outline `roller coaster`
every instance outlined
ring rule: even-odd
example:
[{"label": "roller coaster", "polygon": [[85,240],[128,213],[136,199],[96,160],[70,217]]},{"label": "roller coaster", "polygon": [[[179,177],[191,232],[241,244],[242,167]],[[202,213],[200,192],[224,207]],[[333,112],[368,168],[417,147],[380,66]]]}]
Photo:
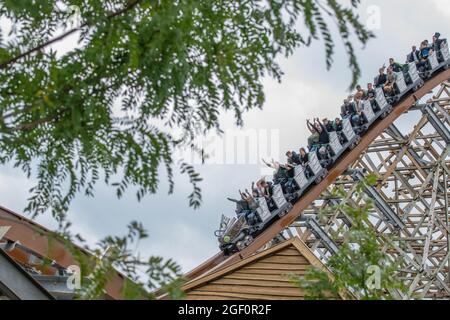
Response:
[{"label": "roller coaster", "polygon": [[[428,65],[419,72],[416,66],[416,62],[411,62],[396,72],[392,71],[394,81],[392,92],[388,93],[380,86],[375,89],[373,100],[368,99],[356,99],[352,107],[346,99],[346,103],[354,111],[348,114],[343,110],[340,129],[333,129],[328,130],[321,123],[317,130],[326,132],[326,144],[309,145],[308,162],[295,166],[293,177],[280,182],[270,186],[270,191],[266,197],[255,197],[257,209],[253,210],[246,209],[238,202],[237,214],[238,218],[229,219],[222,215],[221,228],[214,233],[219,238],[220,248],[226,255],[240,251],[249,245],[258,234],[262,231],[277,217],[282,217],[293,208],[290,204],[294,204],[314,184],[318,184],[327,176],[329,168],[333,166],[347,150],[353,150],[359,143],[363,135],[379,120],[387,117],[393,110],[401,99],[410,92],[415,92],[423,85],[425,80],[441,70],[447,70],[450,66],[450,55],[447,41],[442,41],[438,50],[433,51],[427,58]],[[359,109],[361,114],[356,114]],[[278,165],[277,170],[282,170]]]},{"label": "roller coaster", "polygon": [[[308,164],[295,166],[295,175],[283,184],[273,184],[270,199],[255,197],[258,207],[253,210],[236,211],[239,215],[232,219],[222,216],[220,227],[216,234],[221,252],[187,274],[187,278],[193,278],[225,267],[247,257],[277,241],[296,235],[301,237],[324,262],[340,248],[335,233],[342,239],[352,223],[339,212],[320,221],[316,217],[320,208],[326,207],[341,200],[332,198],[330,190],[332,185],[337,183],[345,186],[351,198],[355,181],[363,179],[364,172],[375,172],[384,176],[376,187],[365,189],[366,193],[374,200],[378,219],[373,226],[379,233],[381,242],[384,233],[395,234],[400,242],[392,259],[400,257],[406,261],[402,276],[412,292],[418,292],[426,298],[450,297],[450,279],[448,266],[450,261],[448,233],[450,233],[448,211],[448,189],[450,129],[447,99],[433,97],[421,105],[419,101],[440,84],[439,95],[449,93],[448,86],[450,59],[447,41],[442,41],[440,49],[429,54],[427,66],[419,70],[413,61],[396,73],[393,93],[387,95],[382,88],[376,88],[375,103],[360,101],[360,107],[365,119],[364,123],[358,124],[349,117],[342,118],[343,128],[337,132],[328,132],[330,143],[325,145],[326,157],[321,156],[317,148],[310,148]],[[397,176],[397,171],[420,176],[420,186],[410,186],[411,197],[416,199],[399,199],[400,188],[396,186],[394,198],[382,193],[382,189],[394,179],[406,185],[409,180]],[[373,144],[378,144],[381,137],[387,134],[400,141],[402,154],[397,154],[397,159],[392,159],[395,150],[392,140],[383,150],[392,154],[377,166],[370,158]],[[422,118],[410,136],[403,135],[394,123],[401,115],[413,111],[420,111]],[[435,131],[425,140],[428,146],[419,148],[410,146],[418,133],[426,124]],[[421,218],[408,216],[417,206],[417,202],[426,202],[422,197],[425,189],[429,192],[433,194],[425,206],[430,211]],[[406,154],[413,161],[409,168],[396,168],[401,163],[406,163],[402,158]],[[431,249],[436,243],[440,243],[438,254]],[[420,234],[413,246],[408,239]],[[439,238],[435,240],[436,230],[441,228]],[[401,208],[401,204],[409,201],[407,208]],[[414,246],[419,247],[418,252],[411,253]],[[438,202],[442,204],[438,210],[434,209]],[[425,156],[431,157],[433,161],[424,160]],[[430,220],[440,216],[439,222]],[[383,149],[376,151],[379,158]],[[433,156],[427,153],[433,147]],[[380,248],[387,244],[380,242]],[[437,254],[441,257],[435,262]],[[438,148],[431,146],[437,143]]]},{"label": "roller coaster", "polygon": [[[343,129],[339,132],[329,132],[330,143],[326,146],[327,158],[311,149],[307,166],[297,166],[293,177],[289,179],[290,187],[273,184],[272,199],[258,199],[258,209],[230,220],[224,219],[221,227],[217,234],[221,251],[185,275],[189,279],[194,279],[244,259],[284,238],[299,236],[321,260],[325,261],[337,251],[352,223],[342,212],[337,211],[318,218],[317,213],[341,200],[332,195],[330,191],[334,185],[344,186],[348,199],[357,206],[365,200],[353,197],[355,182],[363,178],[364,172],[375,172],[379,177],[378,184],[365,190],[375,203],[370,226],[379,234],[380,250],[385,250],[397,261],[402,261],[402,268],[398,273],[411,292],[432,299],[450,298],[450,282],[449,267],[450,263],[449,190],[448,178],[450,174],[450,78],[448,45],[446,41],[438,51],[430,55],[426,69],[418,69],[411,63],[403,70],[397,73],[394,94],[386,95],[378,89],[375,96],[376,106],[363,102],[360,107],[365,117],[364,123],[353,123],[351,118],[342,119]],[[66,274],[65,270],[77,262],[63,242],[53,239],[51,231],[4,208],[0,208],[0,225],[11,227],[1,244],[11,257],[25,266],[31,266],[33,260],[46,258],[52,262],[42,270],[42,275]],[[125,277],[116,272],[106,287],[108,297],[120,299]],[[400,130],[397,123],[401,117],[412,115],[417,121],[411,132],[405,133]]]}]

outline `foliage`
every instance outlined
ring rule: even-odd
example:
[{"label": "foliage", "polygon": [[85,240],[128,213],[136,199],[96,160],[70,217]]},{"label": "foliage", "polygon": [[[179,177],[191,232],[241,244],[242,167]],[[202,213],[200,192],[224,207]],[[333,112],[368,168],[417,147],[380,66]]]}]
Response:
[{"label": "foliage", "polygon": [[[200,178],[191,165],[174,160],[172,152],[183,146],[191,146],[194,136],[213,130],[221,132],[218,115],[222,111],[232,111],[238,125],[243,125],[243,114],[249,109],[262,108],[264,100],[262,78],[268,76],[280,80],[283,73],[276,61],[278,57],[291,55],[298,46],[308,46],[315,40],[324,42],[327,67],[332,66],[335,43],[328,20],[336,24],[337,34],[343,41],[353,76],[353,86],[361,74],[354,53],[352,39],[364,44],[373,36],[359,21],[356,11],[360,1],[352,0],[346,6],[335,0],[116,0],[39,0],[30,5],[29,1],[5,0],[0,3],[0,18],[14,25],[9,35],[1,34],[0,43],[0,164],[11,163],[20,168],[29,176],[36,175],[37,183],[33,188],[27,211],[37,214],[50,210],[61,220],[78,191],[92,197],[96,183],[100,180],[116,189],[119,198],[129,188],[135,186],[138,200],[147,194],[157,192],[161,174],[160,167],[165,168],[170,194],[173,190],[174,166],[179,166],[182,173],[187,174],[194,188],[188,203],[196,208],[201,204]],[[69,37],[79,43],[62,52],[56,52],[54,45]],[[80,10],[80,25],[71,26],[74,5]],[[183,134],[173,134],[178,128]]]},{"label": "foliage", "polygon": [[137,250],[140,241],[149,237],[141,224],[133,221],[127,226],[128,231],[126,235],[121,237],[114,236],[108,236],[101,240],[94,249],[85,244],[83,249],[74,245],[75,241],[84,243],[84,239],[79,235],[73,235],[70,231],[70,223],[66,223],[59,234],[54,234],[51,241],[62,241],[71,253],[80,267],[81,281],[81,288],[76,289],[76,299],[90,300],[103,298],[105,293],[106,285],[118,271],[124,275],[124,284],[122,293],[123,299],[155,299],[157,295],[166,294],[172,299],[182,299],[184,294],[181,288],[185,281],[182,276],[181,269],[174,261],[152,256],[148,258],[141,257]]},{"label": "foliage", "polygon": [[[376,175],[369,175],[366,180],[359,183],[354,190],[357,198],[364,197],[364,204],[357,207],[345,200],[330,209],[331,211],[340,210],[351,221],[352,225],[345,237],[345,242],[339,248],[338,253],[332,255],[327,263],[332,275],[326,271],[316,268],[310,268],[304,277],[290,276],[291,281],[304,291],[308,299],[338,299],[343,296],[347,299],[377,300],[394,298],[393,291],[404,292],[402,282],[395,275],[398,268],[397,262],[392,260],[385,251],[381,250],[378,237],[374,230],[368,226],[369,222],[369,213],[373,208],[373,200],[364,195],[364,188],[375,184],[377,180]],[[342,188],[337,188],[333,192],[342,199],[346,199],[347,194]],[[378,286],[374,278],[376,274],[373,267],[378,268],[380,277]]]},{"label": "foliage", "polygon": [[[34,215],[50,210],[61,224],[62,234],[57,237],[64,240],[82,266],[83,286],[78,293],[80,298],[91,299],[101,297],[114,267],[120,269],[130,279],[125,282],[125,297],[152,297],[151,291],[160,287],[176,298],[182,298],[180,270],[175,263],[158,258],[142,259],[129,247],[147,236],[140,224],[132,223],[124,237],[107,237],[99,243],[94,256],[87,255],[71,243],[80,236],[71,236],[65,214],[77,193],[93,196],[96,184],[100,181],[115,188],[119,198],[131,187],[135,189],[138,201],[147,194],[157,192],[160,183],[161,169],[165,170],[171,194],[174,187],[174,167],[187,176],[194,189],[189,197],[189,205],[195,208],[201,204],[200,177],[191,165],[173,158],[174,151],[187,146],[203,154],[193,144],[194,137],[212,131],[220,133],[219,114],[223,111],[233,112],[237,125],[242,126],[244,112],[262,107],[264,102],[262,79],[269,76],[281,81],[282,72],[277,62],[279,57],[292,55],[298,46],[308,46],[315,40],[324,42],[327,68],[332,66],[335,43],[327,20],[333,20],[348,57],[353,87],[361,74],[352,48],[353,34],[358,42],[364,44],[373,36],[361,24],[356,13],[359,0],[350,0],[346,6],[335,0],[95,0],[5,0],[0,2],[0,28],[0,164],[10,163],[37,179],[26,210]],[[72,25],[74,8],[79,8],[80,20],[77,25]],[[66,39],[67,50],[56,51],[55,44]],[[6,24],[13,25],[9,34],[4,33]],[[141,280],[140,273],[148,274],[148,281]]]}]

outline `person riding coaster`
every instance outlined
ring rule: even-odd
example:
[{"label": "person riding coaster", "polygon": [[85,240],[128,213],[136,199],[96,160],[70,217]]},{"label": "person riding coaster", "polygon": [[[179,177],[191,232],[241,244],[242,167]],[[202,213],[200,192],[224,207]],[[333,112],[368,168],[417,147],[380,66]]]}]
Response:
[{"label": "person riding coaster", "polygon": [[430,69],[430,65],[428,59],[433,50],[433,48],[428,45],[428,42],[429,41],[425,40],[421,42],[419,50],[419,55],[420,59],[418,64],[418,68],[420,72],[424,72]]},{"label": "person riding coaster", "polygon": [[450,56],[449,47],[447,39],[441,39],[441,34],[437,31],[433,36],[433,40],[431,46],[435,54],[435,59],[432,58],[430,61],[431,67],[432,68],[431,73],[442,66],[446,69],[450,68]]},{"label": "person riding coaster", "polygon": [[310,144],[308,146],[310,152],[316,153],[319,160],[321,164],[324,168],[328,168],[332,163],[331,159],[332,151],[329,145],[330,141],[328,132],[326,129],[325,125],[320,122],[318,118],[314,118],[314,124],[310,123],[309,118],[307,121],[308,126],[313,127],[315,131],[318,135],[318,139],[317,139]]},{"label": "person riding coaster", "polygon": [[285,183],[288,179],[288,169],[285,165],[281,165],[279,162],[275,161],[274,162],[273,158],[271,163],[267,162],[263,159],[262,158],[263,163],[269,167],[275,170],[273,176],[273,183],[276,184],[284,185]]},{"label": "person riding coaster", "polygon": [[450,55],[447,42],[440,39],[440,34],[435,33],[432,46],[424,40],[420,53],[415,47],[408,57],[407,64],[402,66],[391,59],[387,75],[384,68],[380,68],[380,75],[376,78],[375,87],[371,84],[367,84],[367,91],[357,86],[357,92],[344,101],[342,108],[342,119],[337,118],[333,121],[315,119],[313,124],[307,121],[311,134],[308,140],[309,154],[302,147],[298,153],[290,151],[286,153],[288,158],[286,166],[272,160],[268,166],[275,169],[273,183],[261,179],[256,184],[252,183],[251,193],[246,188],[244,192],[239,191],[241,200],[228,199],[236,203],[236,217],[222,222],[216,235],[219,239],[221,250],[227,255],[241,250],[250,244],[256,236],[262,232],[277,216],[281,217],[293,208],[288,199],[292,191],[296,196],[293,200],[297,201],[312,185],[321,183],[328,173],[326,160],[335,163],[342,154],[348,150],[353,150],[361,140],[360,134],[369,128],[377,119],[386,117],[393,109],[395,102],[412,89],[414,91],[421,86],[422,76],[418,74],[420,65],[424,62],[424,67],[428,73],[427,78],[440,69],[450,67]]},{"label": "person riding coaster", "polygon": [[[409,85],[413,83],[414,81],[411,76],[409,69],[413,67],[413,66],[416,67],[415,63],[411,64],[408,61],[408,57],[405,64],[401,64],[395,61],[393,57],[389,59],[390,67],[396,76],[396,81],[398,80],[397,78],[402,74],[406,84]],[[398,88],[398,83],[395,83],[395,94],[399,93],[400,88]]]},{"label": "person riding coaster", "polygon": [[416,64],[419,74],[422,79],[426,79],[430,77],[435,70],[438,69],[440,64],[439,60],[440,58],[442,62],[442,54],[441,47],[445,40],[439,40],[440,34],[436,33],[433,38],[433,44],[429,44],[428,40],[423,41],[420,46],[419,55],[420,59]]},{"label": "person riding coaster", "polygon": [[396,83],[397,78],[397,74],[394,72],[393,67],[389,66],[387,70],[387,81],[383,88],[385,94],[387,99],[390,103],[394,102],[396,94],[398,94],[398,89]]},{"label": "person riding coaster", "polygon": [[437,53],[437,58],[439,63],[441,63],[445,61],[445,58],[443,54],[442,49],[444,43],[447,43],[447,39],[440,39],[441,35],[439,32],[437,32],[433,35],[432,46],[433,50]]},{"label": "person riding coaster", "polygon": [[337,118],[336,117],[334,121],[329,121],[326,118],[322,120],[324,124],[328,133],[332,132],[336,132],[337,135],[341,144],[344,144],[348,141],[344,133],[343,135],[343,128],[344,130],[343,122],[341,118]]},{"label": "person riding coaster", "polygon": [[[240,251],[247,246],[253,241],[253,237],[258,235],[265,227],[268,223],[277,216],[282,216],[292,209],[292,205],[286,201],[280,184],[274,184],[270,182],[266,182],[263,177],[256,184],[252,183],[252,192],[251,196],[247,189],[243,192],[239,190],[241,200],[226,198],[236,204],[236,212],[237,218],[229,219],[223,216],[220,229],[215,232],[216,237],[218,237],[220,245],[220,249],[227,255]],[[283,167],[273,160],[269,167],[278,166]]]},{"label": "person riding coaster", "polygon": [[[419,72],[418,72],[416,64],[413,62],[405,65],[403,70],[403,74],[406,86],[414,85],[418,83],[420,87],[423,83],[423,80],[421,80]],[[416,89],[418,88],[417,86]]]},{"label": "person riding coaster", "polygon": [[368,129],[363,125],[367,122],[364,115],[362,111],[353,100],[353,96],[349,96],[348,98],[344,100],[344,104],[341,107],[341,113],[342,119],[349,119],[351,124],[354,129],[356,134],[361,134]]},{"label": "person riding coaster", "polygon": [[305,149],[303,147],[299,149],[300,162],[299,165],[301,165],[303,167],[306,178],[308,179],[314,176],[314,174],[310,167],[309,166],[309,156]]},{"label": "person riding coaster", "polygon": [[273,184],[270,189],[270,197],[266,195],[266,199],[268,207],[271,212],[279,208],[273,198],[273,185],[277,185],[281,186],[281,189],[284,194],[292,193],[295,189],[295,185],[291,182],[293,175],[293,166],[289,164],[283,165],[277,162],[272,159],[271,163],[267,162],[262,158],[263,163],[269,167],[275,170],[273,177]]},{"label": "person riding coaster", "polygon": [[254,198],[254,194],[252,195],[251,196],[247,189],[243,193],[240,189],[239,192],[241,198],[242,199],[238,200],[232,198],[228,198],[226,199],[230,201],[236,203],[236,207],[235,211],[237,218],[240,218],[242,215],[246,220],[248,215],[258,208],[258,204],[256,202]]},{"label": "person riding coaster", "polygon": [[372,83],[368,83],[367,86],[367,100],[370,101],[371,104],[374,112],[377,112],[381,110],[381,108],[378,103],[376,99],[376,91]]},{"label": "person riding coaster", "polygon": [[[298,153],[297,153],[293,151],[287,151],[286,153],[287,161],[287,165],[288,165],[295,168],[295,166],[302,165],[303,167],[307,166],[308,161],[308,154],[304,148],[300,148]],[[288,173],[290,178],[294,175],[296,175],[291,171],[293,170],[288,170]],[[309,169],[307,173],[308,174],[312,174],[312,173]]]}]

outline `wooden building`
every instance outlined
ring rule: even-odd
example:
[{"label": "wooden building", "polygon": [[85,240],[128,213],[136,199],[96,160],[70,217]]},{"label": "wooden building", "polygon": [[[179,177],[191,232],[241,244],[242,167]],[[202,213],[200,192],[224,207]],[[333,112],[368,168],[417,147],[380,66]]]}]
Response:
[{"label": "wooden building", "polygon": [[2,249],[0,247],[0,300],[53,300],[54,298],[40,283]]},{"label": "wooden building", "polygon": [[314,266],[328,271],[324,265],[299,238],[296,237],[227,267],[202,276],[187,283],[183,288],[187,295],[187,300],[256,300],[269,300],[273,299],[278,300],[286,299],[297,300],[303,300],[305,295],[299,288],[294,286],[288,279],[288,274],[304,275],[309,267]]}]

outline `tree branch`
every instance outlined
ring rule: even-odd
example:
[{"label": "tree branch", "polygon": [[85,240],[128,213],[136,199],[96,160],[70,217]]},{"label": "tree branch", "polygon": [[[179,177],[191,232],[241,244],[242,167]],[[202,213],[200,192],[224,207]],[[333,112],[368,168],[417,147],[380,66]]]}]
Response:
[{"label": "tree branch", "polygon": [[[26,51],[4,62],[0,63],[0,69],[4,69],[10,65],[15,63],[21,59],[33,53],[41,50],[45,48],[50,45],[62,40],[72,34],[80,30],[85,27],[89,26],[89,23],[85,23],[80,26],[72,29],[64,33],[59,36]],[[130,2],[127,6],[120,10],[109,15],[108,15],[107,19],[111,19],[124,13],[134,8],[141,0],[135,0]]]}]

